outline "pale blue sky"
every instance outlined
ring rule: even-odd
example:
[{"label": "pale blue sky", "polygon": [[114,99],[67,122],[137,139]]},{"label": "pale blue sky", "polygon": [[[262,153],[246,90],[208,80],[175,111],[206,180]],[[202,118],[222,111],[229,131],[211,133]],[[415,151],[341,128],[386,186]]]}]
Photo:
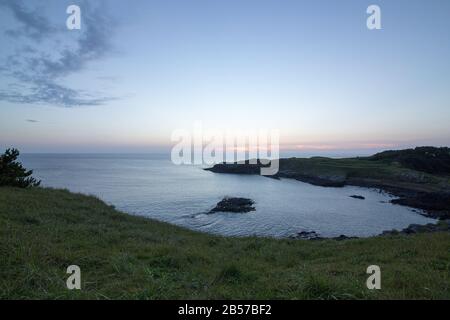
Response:
[{"label": "pale blue sky", "polygon": [[[150,0],[88,2],[59,0],[24,1],[0,0],[0,148],[15,146],[26,152],[147,152],[169,150],[172,130],[181,128],[191,130],[195,121],[202,121],[206,128],[280,129],[282,148],[292,150],[342,150],[381,149],[420,145],[450,145],[450,0],[395,1],[359,0],[328,1],[246,0]],[[65,28],[66,8],[70,4],[80,4],[82,11],[82,31],[70,31]],[[368,31],[366,8],[371,4],[380,5],[382,13],[382,30]]]}]

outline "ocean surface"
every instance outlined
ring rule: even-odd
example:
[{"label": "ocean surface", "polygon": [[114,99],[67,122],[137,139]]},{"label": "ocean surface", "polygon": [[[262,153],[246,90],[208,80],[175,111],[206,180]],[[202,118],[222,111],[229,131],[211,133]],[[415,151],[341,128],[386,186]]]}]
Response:
[{"label": "ocean surface", "polygon": [[[247,176],[218,174],[206,171],[197,166],[177,166],[172,163],[168,155],[95,154],[23,154],[20,159],[28,169],[34,169],[34,176],[42,180],[43,186],[55,187],[97,196],[118,209],[131,214],[143,216],[186,227],[194,230],[228,236],[257,236],[286,237],[302,231],[316,231],[320,236],[329,237],[342,235],[364,237],[378,234],[385,230],[402,229],[411,224],[425,224],[435,221],[420,215],[418,210],[388,203],[390,196],[377,190],[357,187],[327,188],[312,185],[289,179],[277,180],[259,176]],[[205,214],[225,196],[248,197],[255,201],[256,211],[244,214],[226,213]],[[349,195],[363,195],[367,200],[353,199]]]}]

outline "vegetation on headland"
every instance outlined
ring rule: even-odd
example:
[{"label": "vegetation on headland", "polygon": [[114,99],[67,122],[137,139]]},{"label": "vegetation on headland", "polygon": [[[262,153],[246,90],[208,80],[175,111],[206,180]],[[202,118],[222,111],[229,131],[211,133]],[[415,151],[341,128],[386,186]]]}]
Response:
[{"label": "vegetation on headland", "polygon": [[[397,235],[341,241],[326,240],[314,241],[283,240],[260,238],[228,238],[199,233],[149,219],[129,215],[119,212],[94,197],[71,193],[67,191],[38,188],[25,189],[0,187],[0,299],[7,299],[215,299],[406,299],[450,299],[450,233],[441,232],[412,235]],[[66,270],[69,265],[78,265],[81,269],[82,290],[68,290],[66,286]],[[366,286],[368,265],[379,265],[381,269],[381,290],[368,290]]]},{"label": "vegetation on headland", "polygon": [[[317,185],[332,187],[340,187],[348,185],[377,188],[387,191],[399,197],[394,203],[406,205],[426,210],[430,216],[444,219],[450,217],[450,148],[420,147],[413,149],[383,152],[370,157],[363,157],[336,159],[323,157],[279,159],[279,171],[275,178],[290,178]],[[261,164],[230,164],[218,164],[206,170],[218,173],[249,174],[259,174]]]},{"label": "vegetation on headland", "polygon": [[378,153],[365,159],[373,161],[380,161],[392,164],[393,163],[398,163],[403,167],[432,174],[439,174],[450,175],[450,148],[446,147],[437,148],[435,147],[418,147],[414,149],[396,150],[391,150]]}]

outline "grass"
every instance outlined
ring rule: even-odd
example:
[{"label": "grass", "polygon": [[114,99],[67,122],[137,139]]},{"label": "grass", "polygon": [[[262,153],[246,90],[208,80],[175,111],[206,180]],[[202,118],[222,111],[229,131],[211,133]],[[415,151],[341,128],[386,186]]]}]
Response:
[{"label": "grass", "polygon": [[429,192],[437,192],[448,191],[450,187],[450,177],[445,175],[435,175],[406,168],[395,162],[388,162],[380,160],[376,161],[371,161],[364,158],[347,158],[339,159],[320,157],[315,157],[311,158],[298,158],[280,159],[280,168],[308,176],[319,177],[338,177],[342,180],[350,184],[364,184],[397,187],[401,187],[410,190]]},{"label": "grass", "polygon": [[[198,233],[153,220],[127,215],[117,211],[94,197],[71,193],[67,191],[38,188],[28,189],[0,188],[0,299],[269,299],[450,299],[450,233],[441,233],[384,237],[343,241],[320,241],[282,240],[259,238],[226,238]],[[79,265],[82,273],[82,290],[68,290],[65,283],[68,276],[65,272],[68,265]],[[366,289],[367,267],[373,264],[380,265],[382,273],[382,290]]]}]

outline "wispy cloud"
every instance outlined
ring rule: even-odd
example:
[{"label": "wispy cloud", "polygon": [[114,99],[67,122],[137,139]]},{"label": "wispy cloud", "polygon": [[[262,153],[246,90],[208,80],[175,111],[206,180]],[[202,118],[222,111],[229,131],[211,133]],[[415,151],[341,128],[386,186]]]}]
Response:
[{"label": "wispy cloud", "polygon": [[56,30],[49,22],[46,18],[41,16],[37,10],[27,10],[24,6],[21,1],[13,0],[4,0],[0,2],[0,6],[9,8],[13,15],[15,19],[19,22],[20,26],[15,29],[9,29],[5,31],[7,35],[14,37],[23,36],[35,39],[36,40],[41,40],[45,36],[52,33]]},{"label": "wispy cloud", "polygon": [[15,103],[36,104],[45,104],[68,107],[83,106],[93,106],[105,104],[106,102],[114,100],[114,97],[110,97],[96,96],[90,93],[78,90],[74,90],[51,82],[46,83],[40,82],[39,84],[28,89],[24,88],[27,92],[26,93],[20,92],[0,92],[0,99]]},{"label": "wispy cloud", "polygon": [[83,29],[78,37],[70,45],[48,46],[37,46],[31,44],[41,41],[44,35],[58,43],[58,29],[51,25],[50,20],[27,8],[19,0],[3,0],[0,4],[9,9],[18,24],[17,29],[5,31],[10,35],[14,34],[26,40],[26,44],[21,46],[20,50],[15,54],[8,57],[0,71],[11,79],[8,90],[0,90],[0,100],[16,103],[41,104],[47,104],[66,107],[87,106],[101,105],[116,98],[95,93],[72,89],[61,84],[66,77],[86,69],[88,64],[103,58],[112,51],[111,38],[111,28],[113,24],[110,17],[106,15],[102,6],[102,11],[89,5],[87,1],[81,3]]}]

